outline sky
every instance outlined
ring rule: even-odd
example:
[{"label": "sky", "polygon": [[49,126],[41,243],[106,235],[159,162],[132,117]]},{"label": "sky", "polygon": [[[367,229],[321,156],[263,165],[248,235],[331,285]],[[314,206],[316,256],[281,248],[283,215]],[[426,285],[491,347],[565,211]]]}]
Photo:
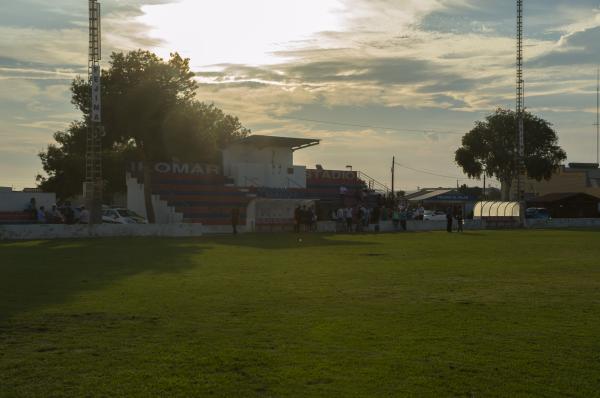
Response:
[{"label": "sky", "polygon": [[[392,157],[396,156],[396,187],[410,191],[422,187],[455,186],[458,178],[465,178],[454,162],[454,152],[460,145],[461,136],[498,107],[515,108],[515,1],[486,0],[178,0],[102,0],[104,68],[111,52],[144,48],[167,58],[172,51],[189,58],[200,84],[197,97],[237,116],[253,133],[322,139],[321,146],[296,152],[295,163],[341,170],[349,165],[390,186]],[[87,73],[87,0],[0,0],[0,185],[18,189],[35,186],[35,176],[43,170],[37,154],[53,141],[53,134],[81,117],[70,103],[69,85],[74,76]],[[595,162],[596,67],[600,60],[600,0],[525,0],[526,108],[554,124],[570,162]],[[461,184],[479,185],[479,181],[460,180]]]}]

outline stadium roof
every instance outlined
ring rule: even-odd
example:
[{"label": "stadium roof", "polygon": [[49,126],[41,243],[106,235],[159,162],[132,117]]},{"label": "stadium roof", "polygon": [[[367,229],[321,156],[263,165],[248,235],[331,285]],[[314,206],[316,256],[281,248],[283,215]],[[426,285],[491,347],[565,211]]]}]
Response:
[{"label": "stadium roof", "polygon": [[423,201],[442,195],[452,192],[454,191],[450,189],[440,189],[442,190],[437,190],[426,192],[420,191],[415,194],[407,196],[406,198],[411,201]]},{"label": "stadium roof", "polygon": [[259,135],[252,135],[250,136],[235,142],[235,144],[249,145],[260,148],[271,147],[279,147],[290,148],[295,151],[310,147],[315,146],[320,144],[320,140],[316,139],[293,138],[289,137],[283,137]]},{"label": "stadium roof", "polygon": [[557,202],[579,197],[583,199],[584,198],[590,200],[599,200],[600,198],[586,193],[579,192],[572,192],[570,193],[554,193],[548,194],[538,197],[532,199],[528,202],[535,203],[550,203]]},{"label": "stadium roof", "polygon": [[405,199],[411,202],[425,202],[448,203],[462,203],[475,201],[477,199],[470,195],[462,193],[456,189],[442,188],[436,189],[425,189],[415,193],[406,196]]}]

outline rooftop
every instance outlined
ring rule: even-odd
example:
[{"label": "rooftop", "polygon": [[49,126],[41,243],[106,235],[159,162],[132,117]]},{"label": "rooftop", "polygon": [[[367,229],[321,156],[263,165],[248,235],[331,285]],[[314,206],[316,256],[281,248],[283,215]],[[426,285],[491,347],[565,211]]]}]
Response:
[{"label": "rooftop", "polygon": [[588,199],[589,200],[600,199],[590,194],[574,192],[568,193],[554,193],[548,194],[534,198],[529,201],[532,203],[549,203],[561,201],[574,198],[576,197]]},{"label": "rooftop", "polygon": [[239,144],[257,147],[257,148],[276,147],[290,148],[295,151],[318,145],[319,145],[321,140],[315,139],[284,137],[260,135],[253,135],[237,141],[233,144]]}]

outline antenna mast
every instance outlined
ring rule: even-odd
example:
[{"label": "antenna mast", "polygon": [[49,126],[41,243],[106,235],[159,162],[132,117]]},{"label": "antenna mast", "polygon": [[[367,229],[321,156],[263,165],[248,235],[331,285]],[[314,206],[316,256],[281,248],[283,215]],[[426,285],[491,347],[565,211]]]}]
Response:
[{"label": "antenna mast", "polygon": [[525,153],[524,148],[524,119],[525,101],[523,63],[523,0],[517,0],[517,54],[516,67],[517,71],[516,76],[517,83],[516,98],[517,132],[516,159],[517,179],[517,189],[516,198],[520,203],[523,199],[522,194],[522,178],[524,171],[524,157]]},{"label": "antenna mast", "polygon": [[596,79],[596,163],[600,164],[600,67],[598,67],[598,72]]},{"label": "antenna mast", "polygon": [[100,67],[101,53],[101,7],[97,0],[88,0],[89,8],[89,43],[88,76],[90,87],[91,108],[88,123],[88,129],[86,139],[86,177],[84,187],[84,194],[90,213],[90,224],[101,223],[101,213],[103,185],[102,170],[102,148],[101,144],[103,133],[103,129],[101,125],[101,71]]}]

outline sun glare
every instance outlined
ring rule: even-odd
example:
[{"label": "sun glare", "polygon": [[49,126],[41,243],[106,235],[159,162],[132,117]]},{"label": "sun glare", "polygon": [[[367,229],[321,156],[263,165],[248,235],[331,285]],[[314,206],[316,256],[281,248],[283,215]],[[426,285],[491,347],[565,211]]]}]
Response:
[{"label": "sun glare", "polygon": [[149,27],[151,37],[162,40],[162,45],[154,50],[165,56],[172,51],[177,51],[191,58],[195,66],[222,64],[241,64],[256,65],[277,63],[283,59],[274,52],[297,47],[301,42],[315,37],[316,32],[335,31],[342,29],[342,18],[344,7],[340,0],[221,0],[216,2],[192,0],[182,0],[176,3],[157,5],[150,5],[143,7],[144,15],[138,19]]}]

